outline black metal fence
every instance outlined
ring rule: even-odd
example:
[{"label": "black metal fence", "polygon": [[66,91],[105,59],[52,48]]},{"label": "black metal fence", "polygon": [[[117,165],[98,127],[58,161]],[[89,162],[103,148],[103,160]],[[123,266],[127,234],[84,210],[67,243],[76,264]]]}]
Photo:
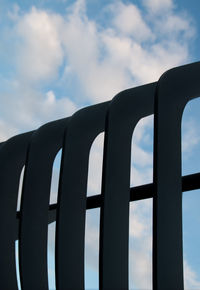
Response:
[{"label": "black metal fence", "polygon": [[[181,177],[181,121],[184,108],[189,100],[200,95],[200,62],[168,70],[157,82],[126,90],[115,96],[112,101],[103,103],[85,108],[77,112],[71,117],[48,123],[37,130],[16,136],[1,144],[0,151],[0,187],[1,191],[0,230],[1,234],[0,243],[0,290],[18,289],[17,285],[15,253],[15,240],[19,238],[19,262],[20,280],[22,289],[44,290],[48,288],[47,244],[48,224],[56,220],[56,251],[55,256],[56,270],[56,289],[84,289],[84,246],[86,209],[100,208],[99,289],[128,289],[128,252],[129,230],[129,202],[153,197],[153,289],[184,289],[183,280],[182,219],[182,192],[200,188],[200,173]],[[130,176],[131,142],[133,132],[140,119],[154,113],[154,158],[153,183],[130,188]],[[100,132],[105,132],[102,186],[102,194],[86,197],[87,187],[88,165],[90,149],[95,138]],[[57,204],[49,205],[50,190],[53,164],[56,154],[62,147],[62,155]],[[20,175],[24,164],[25,168],[20,211],[16,213]]]}]

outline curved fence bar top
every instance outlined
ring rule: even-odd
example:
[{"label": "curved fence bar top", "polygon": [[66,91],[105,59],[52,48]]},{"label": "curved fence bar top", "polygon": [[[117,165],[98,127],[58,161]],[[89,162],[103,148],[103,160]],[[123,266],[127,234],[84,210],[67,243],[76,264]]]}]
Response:
[{"label": "curved fence bar top", "polygon": [[64,132],[68,124],[69,118],[67,118],[46,124],[40,128],[32,135],[29,147],[27,160],[25,166],[24,181],[23,185],[19,234],[19,253],[20,275],[22,289],[44,290],[48,288],[47,259],[47,246],[48,224],[48,214],[50,191],[52,171],[53,163],[56,155],[62,146],[64,134]]},{"label": "curved fence bar top", "polygon": [[0,189],[1,203],[0,218],[1,216],[0,230],[1,234],[0,239],[0,249],[1,253],[0,258],[0,289],[14,290],[18,289],[17,282],[16,270],[15,253],[15,246],[16,232],[18,229],[16,221],[16,214],[18,194],[19,182],[22,169],[25,163],[28,145],[33,131],[28,133],[22,134],[11,138],[7,141],[0,145]]},{"label": "curved fence bar top", "polygon": [[72,116],[67,129],[65,139],[63,150],[63,157],[61,163],[61,167],[60,182],[58,198],[57,220],[56,235],[56,283],[57,289],[84,289],[84,248],[85,226],[86,197],[89,156],[90,149],[94,140],[105,128],[105,120],[109,101],[101,104],[93,106],[80,110]]},{"label": "curved fence bar top", "polygon": [[153,252],[154,274],[153,281],[155,289],[163,290],[174,289],[183,289],[183,260],[182,237],[182,195],[181,172],[181,124],[183,111],[188,101],[200,95],[200,83],[199,79],[200,71],[200,62],[195,63],[172,69],[163,74],[158,82],[155,100],[154,149],[154,182],[156,195],[154,199],[154,234],[153,241],[154,245]]},{"label": "curved fence bar top", "polygon": [[135,127],[139,120],[148,115],[153,114],[154,96],[156,83],[151,84],[127,90],[117,95],[112,101],[109,107],[106,128],[104,156],[103,173],[102,196],[103,202],[101,210],[100,254],[100,289],[128,289],[128,251],[129,229],[129,212],[130,190],[130,173],[131,145],[132,135]]}]

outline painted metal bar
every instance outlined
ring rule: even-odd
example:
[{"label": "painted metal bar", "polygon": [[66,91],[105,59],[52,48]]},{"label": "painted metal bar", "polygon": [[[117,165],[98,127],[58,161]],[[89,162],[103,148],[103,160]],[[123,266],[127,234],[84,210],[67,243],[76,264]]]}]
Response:
[{"label": "painted metal bar", "polygon": [[183,281],[183,261],[182,238],[182,195],[181,172],[181,130],[182,114],[186,104],[189,100],[200,95],[200,83],[199,79],[200,67],[200,62],[171,69],[163,74],[158,82],[155,101],[154,134],[154,179],[156,195],[153,202],[153,285],[154,289],[163,290],[174,289],[181,290],[184,288]]},{"label": "painted metal bar", "polygon": [[147,85],[127,90],[120,93],[114,98],[109,107],[106,128],[103,171],[102,198],[102,204],[100,222],[100,262],[99,267],[100,275],[99,280],[100,282],[99,289],[128,289],[128,252],[129,230],[129,212],[130,190],[130,173],[131,151],[131,145],[132,135],[138,121],[144,117],[153,114],[154,96],[156,83],[152,83]]},{"label": "painted metal bar", "polygon": [[21,214],[19,230],[19,254],[20,272],[21,286],[23,290],[48,290],[47,251],[48,223],[48,216],[49,202],[51,182],[53,162],[57,153],[62,146],[64,132],[68,124],[69,118],[65,118],[60,120],[48,123],[38,129],[32,136],[29,148],[27,161],[25,165],[24,181],[23,185],[21,205]]},{"label": "painted metal bar", "polygon": [[84,289],[84,253],[85,223],[86,201],[88,166],[90,148],[94,140],[98,134],[104,131],[106,113],[109,102],[106,102],[80,110],[71,117],[66,134],[61,165],[57,212],[56,237],[56,289],[62,290],[73,289]]},{"label": "painted metal bar", "polygon": [[16,270],[15,251],[15,242],[17,230],[16,215],[17,202],[19,186],[20,175],[25,162],[26,154],[28,145],[32,132],[22,134],[15,136],[11,138],[7,141],[0,145],[0,194],[1,198],[0,200],[1,204],[0,217],[0,234],[1,232],[0,241],[0,288],[8,290],[14,290],[18,289],[17,282]]}]

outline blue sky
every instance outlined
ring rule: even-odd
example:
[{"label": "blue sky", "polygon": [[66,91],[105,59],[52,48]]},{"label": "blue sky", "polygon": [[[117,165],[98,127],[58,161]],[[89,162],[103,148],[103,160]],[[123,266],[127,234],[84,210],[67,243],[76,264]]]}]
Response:
[{"label": "blue sky", "polygon": [[[0,136],[1,142],[15,134],[36,128],[48,121],[68,116],[81,107],[111,99],[118,92],[127,88],[158,80],[161,74],[169,68],[199,60],[200,37],[199,2],[194,0],[189,1],[183,0],[138,0],[132,1],[66,0],[18,1],[0,0]],[[130,287],[137,289],[151,289],[151,229],[152,201],[144,201],[131,204],[130,211]],[[200,199],[199,191],[183,193],[184,264],[184,276],[186,289],[200,289],[200,258],[199,249],[200,235],[198,230],[200,221],[198,206]],[[153,118],[149,117],[140,121],[133,135],[133,156],[131,164],[131,185],[137,185],[152,181],[152,166]],[[182,162],[183,174],[199,172],[200,150],[199,120],[200,102],[198,98],[188,104],[184,112],[182,127]],[[87,218],[86,247],[86,289],[96,289],[98,285],[97,264],[99,210],[88,211]],[[91,152],[88,186],[88,195],[100,193],[103,134],[96,140]],[[53,236],[55,227],[52,225],[49,232],[49,252],[50,288],[54,288]],[[60,157],[55,163],[51,198],[52,202],[56,200],[56,190]]]}]

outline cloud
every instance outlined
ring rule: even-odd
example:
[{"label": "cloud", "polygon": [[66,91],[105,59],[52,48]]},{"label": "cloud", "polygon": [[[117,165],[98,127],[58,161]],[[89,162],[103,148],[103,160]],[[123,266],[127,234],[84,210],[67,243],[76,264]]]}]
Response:
[{"label": "cloud", "polygon": [[72,113],[76,111],[77,108],[74,102],[69,99],[68,97],[56,98],[56,97],[53,91],[47,91],[47,92],[44,99],[43,97],[43,100],[41,100],[41,105],[39,111],[40,115],[43,116],[44,119],[48,119],[52,118],[53,115],[55,119],[65,117],[72,114]]},{"label": "cloud", "polygon": [[76,104],[65,95],[61,94],[56,96],[54,91],[49,84],[57,80],[59,76],[59,71],[63,61],[63,53],[59,31],[63,21],[61,16],[55,13],[47,12],[33,7],[27,12],[21,11],[19,6],[14,5],[13,11],[9,11],[8,16],[11,20],[12,28],[12,33],[7,26],[8,35],[12,41],[13,48],[12,63],[13,71],[8,78],[0,77],[1,89],[0,93],[1,105],[0,111],[2,118],[0,128],[0,140],[5,140],[12,135],[17,133],[34,129],[49,121],[66,117],[72,114],[77,108]]},{"label": "cloud", "polygon": [[7,140],[9,137],[15,135],[17,133],[17,129],[14,127],[13,127],[3,120],[0,120],[0,131],[1,141]]},{"label": "cloud", "polygon": [[93,268],[97,271],[98,270],[99,252],[99,226],[100,210],[98,209],[91,209],[93,210],[88,210],[86,216],[86,220],[85,249],[85,262],[86,268],[89,267]]},{"label": "cloud", "polygon": [[67,62],[73,72],[77,77],[80,84],[90,102],[107,100],[112,98],[114,94],[118,92],[124,86],[125,78],[122,71],[117,68],[118,63],[109,61],[102,53],[102,48],[106,46],[103,40],[104,36],[102,30],[99,31],[96,23],[89,19],[85,13],[82,4],[81,6],[78,0],[72,9],[72,14],[68,15],[65,20],[65,29],[62,34],[63,40],[63,44],[67,59]]},{"label": "cloud", "polygon": [[[118,92],[129,87],[154,81],[167,69],[187,61],[189,57],[189,43],[194,35],[194,26],[190,18],[175,9],[171,1],[161,1],[162,5],[165,9],[165,17],[152,17],[152,7],[161,9],[160,1],[142,2],[146,9],[145,11],[133,4],[117,1],[115,6],[109,4],[100,13],[109,16],[103,25],[88,17],[85,0],[77,0],[68,8],[66,13],[56,13],[49,10],[39,9],[33,6],[29,11],[23,11],[16,4],[8,14],[14,33],[8,33],[16,53],[11,57],[15,64],[12,77],[2,81],[2,86],[7,88],[5,92],[0,92],[2,121],[5,125],[5,131],[9,128],[15,128],[16,133],[22,130],[31,129],[49,120],[66,116],[70,114],[84,102],[93,103],[110,99]],[[72,98],[67,92],[71,92],[75,89],[83,98]],[[66,93],[59,96],[58,92],[66,89]],[[70,88],[69,79],[73,79],[72,86]],[[2,132],[2,140],[7,137]],[[140,33],[137,32],[140,26]]]},{"label": "cloud", "polygon": [[152,153],[150,153],[142,149],[142,148],[135,144],[133,144],[132,149],[133,159],[134,163],[141,167],[150,166],[152,166],[153,162],[153,157]]},{"label": "cloud", "polygon": [[131,187],[136,186],[137,186],[145,184],[152,183],[153,179],[153,171],[152,167],[149,167],[140,169],[135,166],[134,167],[134,163],[131,167],[131,171],[130,184]]},{"label": "cloud", "polygon": [[161,1],[157,0],[144,0],[142,1],[144,6],[149,10],[154,13],[155,13],[166,11],[171,11],[171,10],[174,6],[173,0],[165,0]]},{"label": "cloud", "polygon": [[132,138],[131,159],[131,167],[130,186],[136,186],[153,182],[153,116],[151,115],[140,120],[134,130]]},{"label": "cloud", "polygon": [[197,276],[197,275],[190,265],[188,263],[186,259],[184,261],[184,278],[185,276],[184,285],[186,290],[195,289],[200,289],[200,280]]},{"label": "cloud", "polygon": [[100,194],[101,190],[102,169],[103,161],[103,149],[104,137],[104,133],[102,133],[97,136],[92,145],[90,152],[89,162],[88,175],[87,194],[88,196],[93,195]]},{"label": "cloud", "polygon": [[12,88],[13,92],[9,93],[0,94],[1,102],[1,106],[0,111],[3,119],[0,123],[0,140],[3,141],[12,136],[21,132],[36,129],[40,126],[47,122],[66,117],[70,115],[77,110],[76,104],[67,97],[56,98],[53,91],[48,91],[45,93],[38,92],[37,90],[30,88],[20,84],[18,87],[13,86]]},{"label": "cloud", "polygon": [[59,177],[59,173],[60,173],[59,169],[54,166],[53,168],[52,175],[51,191],[50,195],[50,199],[49,203],[52,204],[56,203],[57,201],[58,189]]},{"label": "cloud", "polygon": [[58,15],[54,13],[47,13],[34,7],[32,7],[31,11],[24,14],[22,18],[20,18],[16,25],[16,32],[20,40],[18,47],[17,67],[18,71],[22,78],[25,78],[25,81],[36,82],[43,82],[50,79],[54,78],[58,72],[58,67],[62,64],[63,58],[63,53],[61,45],[61,41],[58,32],[60,26],[62,26],[62,18]]},{"label": "cloud", "polygon": [[199,134],[198,132],[198,128],[196,122],[192,119],[186,120],[188,121],[183,122],[182,127],[183,134],[182,141],[182,150],[184,154],[192,153],[192,152],[197,145],[199,144],[200,140]]},{"label": "cloud", "polygon": [[[111,21],[102,26],[88,18],[85,6],[84,1],[76,1],[70,10],[70,14],[63,18],[65,27],[61,34],[68,65],[77,77],[87,97],[91,101],[100,101],[109,99],[116,93],[121,90],[134,85],[157,80],[164,71],[172,67],[187,61],[188,57],[188,40],[193,38],[194,33],[193,26],[189,18],[171,9],[167,10],[165,17],[158,19],[152,16],[149,9],[144,13],[136,6],[132,4],[125,4],[118,0],[115,5],[108,5]],[[138,33],[138,27],[140,27],[140,33]],[[145,19],[149,19],[145,23]]]},{"label": "cloud", "polygon": [[149,244],[152,242],[145,239],[141,240],[140,241],[140,245],[139,247],[134,249],[135,250],[130,250],[129,258],[131,262],[130,263],[130,269],[129,271],[130,279],[129,281],[130,289],[152,289],[152,268],[151,253],[148,248],[148,242]]},{"label": "cloud", "polygon": [[153,115],[151,115],[146,117],[145,117],[141,119],[140,120],[137,124],[134,130],[132,138],[132,142],[135,144],[139,144],[144,142],[146,144],[150,145],[151,142],[150,139],[151,138],[149,134],[151,133],[152,135],[153,131]]},{"label": "cloud", "polygon": [[[122,2],[118,1],[115,5],[111,6],[113,11],[111,12],[114,14],[113,23],[117,30],[121,32],[122,36],[130,36],[134,35],[134,39],[139,42],[144,41],[150,40],[151,41],[154,36],[151,30],[151,29],[145,22],[141,11],[136,5],[132,4],[125,4]],[[138,33],[138,26],[140,30],[140,33]]]},{"label": "cloud", "polygon": [[165,20],[165,24],[163,27],[162,32],[168,34],[166,35],[172,34],[172,37],[176,38],[180,36],[181,36],[184,38],[189,38],[194,36],[195,34],[195,29],[193,25],[192,24],[192,19],[184,13],[180,14],[182,15],[171,14],[170,13],[166,20],[163,19],[164,22]]}]

